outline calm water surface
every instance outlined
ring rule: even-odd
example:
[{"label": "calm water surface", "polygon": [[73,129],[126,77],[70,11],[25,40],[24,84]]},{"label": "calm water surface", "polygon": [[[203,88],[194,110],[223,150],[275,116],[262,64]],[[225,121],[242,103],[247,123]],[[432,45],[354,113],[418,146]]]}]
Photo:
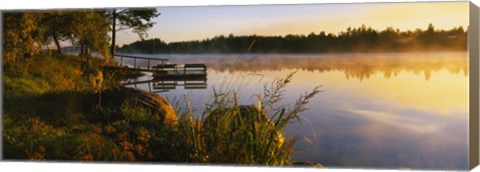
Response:
[{"label": "calm water surface", "polygon": [[[296,135],[308,137],[311,141],[301,140],[297,142],[293,159],[297,161],[310,161],[319,162],[328,167],[398,168],[429,169],[467,169],[468,155],[468,68],[466,51],[441,53],[389,53],[367,54],[289,55],[270,54],[238,55],[219,54],[213,55],[155,55],[155,57],[168,58],[171,63],[204,63],[208,66],[207,89],[185,89],[181,86],[159,94],[171,100],[188,95],[194,104],[200,105],[211,96],[213,88],[220,90],[234,90],[240,93],[240,99],[243,104],[257,103],[252,95],[262,93],[264,83],[270,83],[276,78],[281,78],[292,72],[297,72],[287,87],[283,104],[290,105],[303,93],[321,84],[323,92],[315,96],[308,106],[309,110],[302,114],[307,119],[303,122],[290,125],[285,134],[291,136]],[[152,89],[146,84],[137,84],[136,87],[148,90]],[[152,79],[147,76],[138,80]]]}]

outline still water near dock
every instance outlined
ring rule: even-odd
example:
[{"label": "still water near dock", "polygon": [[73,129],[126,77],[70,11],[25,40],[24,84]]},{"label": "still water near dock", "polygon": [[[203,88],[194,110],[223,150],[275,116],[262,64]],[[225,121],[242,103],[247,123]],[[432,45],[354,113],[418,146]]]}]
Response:
[{"label": "still water near dock", "polygon": [[[184,64],[189,63],[203,63],[208,67],[206,89],[186,89],[180,86],[165,92],[157,93],[171,101],[175,98],[180,99],[187,94],[194,105],[201,106],[205,99],[211,98],[213,90],[233,90],[239,93],[241,104],[252,104],[257,102],[253,95],[262,93],[264,84],[272,82],[274,78],[281,78],[292,72],[297,71],[292,81],[286,88],[284,104],[293,104],[299,95],[321,84],[323,92],[315,96],[309,104],[309,110],[302,114],[307,119],[302,123],[291,124],[287,129],[286,135],[307,136],[311,141],[301,140],[296,143],[297,150],[292,157],[295,161],[308,161],[319,162],[329,167],[397,168],[448,169],[467,169],[468,153],[468,61],[467,52],[426,52],[424,53],[376,53],[354,54],[250,54],[242,55],[234,54],[166,55],[152,55],[155,57],[169,59],[170,63]],[[136,87],[149,90],[148,84],[137,84]],[[144,76],[137,80],[150,80],[150,76]],[[151,55],[138,55],[151,57]]]}]

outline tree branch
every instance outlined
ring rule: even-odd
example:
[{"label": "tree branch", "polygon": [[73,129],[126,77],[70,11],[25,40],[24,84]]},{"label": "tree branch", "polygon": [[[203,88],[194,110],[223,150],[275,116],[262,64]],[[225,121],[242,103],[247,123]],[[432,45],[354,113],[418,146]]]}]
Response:
[{"label": "tree branch", "polygon": [[129,10],[127,9],[122,9],[121,11],[117,12],[117,14],[124,13],[125,13]]},{"label": "tree branch", "polygon": [[130,28],[127,27],[122,27],[124,28],[120,28],[116,29],[117,33],[119,31],[125,30]]}]

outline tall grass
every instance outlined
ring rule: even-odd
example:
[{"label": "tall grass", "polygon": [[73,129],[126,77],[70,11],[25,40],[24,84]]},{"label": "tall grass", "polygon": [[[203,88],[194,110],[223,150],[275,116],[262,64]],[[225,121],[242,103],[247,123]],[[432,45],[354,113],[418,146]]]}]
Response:
[{"label": "tall grass", "polygon": [[237,97],[237,93],[229,91],[223,92],[214,91],[213,99],[207,104],[203,104],[203,112],[200,114],[196,114],[196,108],[192,107],[187,97],[184,103],[175,103],[179,117],[176,139],[189,152],[186,157],[188,162],[223,163],[234,164],[281,165],[290,165],[292,161],[290,157],[294,150],[294,145],[297,139],[296,137],[285,138],[282,133],[288,124],[295,121],[300,120],[300,113],[308,109],[306,106],[311,98],[321,91],[319,86],[301,96],[292,107],[278,106],[279,102],[283,99],[285,88],[292,78],[294,73],[290,73],[286,78],[280,79],[275,79],[273,83],[265,85],[265,89],[263,95],[257,95],[259,102],[255,105],[240,105]]}]

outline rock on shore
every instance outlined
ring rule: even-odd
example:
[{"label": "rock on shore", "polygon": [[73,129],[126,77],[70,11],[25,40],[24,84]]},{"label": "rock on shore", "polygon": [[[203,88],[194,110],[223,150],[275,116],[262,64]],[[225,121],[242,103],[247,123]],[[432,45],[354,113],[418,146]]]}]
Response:
[{"label": "rock on shore", "polygon": [[171,104],[164,98],[157,94],[145,91],[139,89],[133,88],[120,87],[120,88],[104,91],[102,94],[102,106],[117,107],[119,108],[126,103],[131,106],[136,107],[141,107],[150,110],[154,116],[158,119],[163,123],[172,123],[177,121],[177,116]]}]

